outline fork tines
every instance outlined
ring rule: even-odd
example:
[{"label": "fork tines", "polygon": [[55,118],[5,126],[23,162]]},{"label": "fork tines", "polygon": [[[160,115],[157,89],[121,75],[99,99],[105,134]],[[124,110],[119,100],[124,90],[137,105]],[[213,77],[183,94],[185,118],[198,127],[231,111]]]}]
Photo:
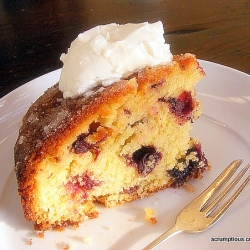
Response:
[{"label": "fork tines", "polygon": [[206,193],[207,200],[205,201],[200,210],[201,211],[205,212],[207,217],[212,216],[216,219],[220,217],[232,204],[242,191],[249,182],[250,180],[250,175],[248,175],[248,176],[245,180],[230,198],[216,213],[215,210],[218,206],[227,196],[234,188],[244,175],[246,173],[250,166],[250,164],[247,164],[230,183],[220,194],[220,195],[213,199],[214,195],[225,185],[234,174],[242,163],[244,161],[240,160],[235,160],[221,173],[211,185],[210,187],[206,189],[203,193]]}]

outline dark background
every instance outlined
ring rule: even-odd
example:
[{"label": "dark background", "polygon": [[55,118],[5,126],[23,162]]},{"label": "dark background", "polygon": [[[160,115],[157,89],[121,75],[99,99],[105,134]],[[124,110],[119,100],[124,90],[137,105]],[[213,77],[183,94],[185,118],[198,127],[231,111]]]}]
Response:
[{"label": "dark background", "polygon": [[236,0],[227,0],[223,1],[213,0],[206,1],[194,0],[133,0],[127,1],[109,0],[60,0],[25,1],[4,0],[0,2],[0,98],[6,94],[25,83],[37,77],[56,69],[60,68],[62,64],[59,59],[60,55],[64,53],[78,34],[97,25],[115,22],[121,24],[131,22],[154,22],[160,20],[164,23],[166,41],[171,44],[171,50],[173,54],[189,52],[196,54],[198,58],[226,65],[250,74],[250,1]]}]

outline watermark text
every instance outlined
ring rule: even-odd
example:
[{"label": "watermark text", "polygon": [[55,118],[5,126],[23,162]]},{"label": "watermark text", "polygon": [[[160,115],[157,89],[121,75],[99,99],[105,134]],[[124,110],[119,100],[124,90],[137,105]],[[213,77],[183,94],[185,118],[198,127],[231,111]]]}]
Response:
[{"label": "watermark text", "polygon": [[229,237],[211,237],[211,242],[229,242],[227,243],[234,242],[249,242],[250,244],[250,236],[248,237],[241,237],[231,236]]}]

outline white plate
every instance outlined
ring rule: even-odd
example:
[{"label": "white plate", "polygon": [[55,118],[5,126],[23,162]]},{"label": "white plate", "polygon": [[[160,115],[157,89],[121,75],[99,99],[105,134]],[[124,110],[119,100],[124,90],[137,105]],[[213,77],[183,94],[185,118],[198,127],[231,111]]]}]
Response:
[{"label": "white plate", "polygon": [[[63,249],[67,244],[72,249],[107,249],[111,250],[134,249],[140,249],[167,229],[172,225],[178,212],[204,189],[222,170],[233,159],[240,158],[250,162],[250,76],[230,68],[204,61],[200,61],[208,76],[197,85],[198,95],[203,104],[203,114],[195,124],[192,134],[201,139],[204,150],[213,167],[211,171],[205,173],[205,177],[199,181],[192,181],[196,191],[191,193],[181,189],[168,189],[160,192],[147,199],[140,200],[110,209],[100,207],[100,215],[98,219],[86,221],[76,230],[68,228],[63,232],[50,231],[45,233],[45,238],[39,238],[33,230],[33,223],[25,221],[17,192],[17,188],[14,170],[13,151],[14,144],[16,139],[21,118],[34,100],[43,93],[45,89],[58,81],[61,70],[55,71],[38,78],[17,89],[0,100],[0,231],[0,249],[9,250],[20,249]],[[219,223],[207,231],[198,235],[182,233],[171,238],[157,249],[204,249],[249,249],[250,242],[237,242],[242,238],[246,241],[250,236],[250,214],[249,186]],[[144,220],[144,207],[150,207],[155,210],[158,223],[153,225]],[[212,242],[212,237],[228,238],[235,241],[227,242]],[[86,244],[85,239],[92,239],[92,244]],[[33,245],[28,245],[31,238]]]}]

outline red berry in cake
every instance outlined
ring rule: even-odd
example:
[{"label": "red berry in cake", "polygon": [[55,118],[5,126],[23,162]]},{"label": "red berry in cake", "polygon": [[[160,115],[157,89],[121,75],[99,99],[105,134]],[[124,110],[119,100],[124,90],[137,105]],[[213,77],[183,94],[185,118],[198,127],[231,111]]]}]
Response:
[{"label": "red berry in cake", "polygon": [[162,157],[161,153],[157,152],[155,148],[152,146],[143,146],[132,154],[132,162],[135,163],[138,170],[138,173],[142,176],[146,176],[153,171],[153,170],[157,164],[158,164]]},{"label": "red berry in cake", "polygon": [[183,169],[181,170],[177,168],[173,168],[173,169],[167,171],[169,176],[172,177],[173,182],[172,182],[171,186],[174,187],[179,187],[186,183],[188,179],[193,178],[197,179],[206,168],[207,170],[208,164],[207,160],[201,149],[201,145],[197,142],[191,149],[187,150],[186,156],[182,159],[179,159],[179,164],[183,164]]},{"label": "red berry in cake", "polygon": [[95,160],[96,160],[101,150],[100,148],[100,144],[104,142],[108,137],[111,133],[111,129],[101,126],[102,125],[98,122],[92,122],[89,126],[88,132],[87,133],[83,133],[77,136],[77,138],[72,144],[70,150],[76,154],[83,154],[89,151],[93,154]]},{"label": "red berry in cake", "polygon": [[151,88],[154,89],[159,87],[165,83],[166,82],[165,79],[162,79],[162,80],[158,82],[151,85]]},{"label": "red berry in cake", "polygon": [[89,126],[89,134],[92,134],[98,131],[96,130],[101,126],[100,122],[92,122]]},{"label": "red berry in cake", "polygon": [[200,143],[196,143],[193,148],[192,148],[187,151],[187,155],[191,154],[193,151],[195,154],[197,158],[198,156],[199,161],[203,163],[203,164],[207,166],[208,164],[207,158],[205,156],[204,152],[202,150],[201,145]]},{"label": "red berry in cake", "polygon": [[101,182],[94,179],[92,174],[87,171],[81,175],[77,175],[72,177],[70,181],[66,184],[66,188],[69,193],[74,197],[78,194],[80,194],[82,199],[87,199],[88,197],[88,191],[93,189],[95,186],[99,186],[101,183]]},{"label": "red berry in cake", "polygon": [[158,99],[158,101],[167,103],[169,107],[170,112],[175,115],[180,125],[182,125],[186,122],[192,118],[192,112],[194,108],[194,102],[191,93],[192,92],[184,91],[176,98],[173,98],[171,97],[167,99],[163,97],[163,98]]},{"label": "red berry in cake", "polygon": [[94,145],[87,142],[85,140],[87,137],[89,135],[84,133],[78,136],[76,141],[72,144],[72,149],[75,154],[81,154],[85,153],[89,151],[93,148],[94,148]]},{"label": "red berry in cake", "polygon": [[124,113],[127,115],[132,115],[132,114],[131,110],[128,109],[124,109]]},{"label": "red berry in cake", "polygon": [[138,184],[137,186],[136,184],[135,186],[127,188],[125,189],[124,187],[123,192],[126,194],[132,194],[136,192],[139,188]]}]

